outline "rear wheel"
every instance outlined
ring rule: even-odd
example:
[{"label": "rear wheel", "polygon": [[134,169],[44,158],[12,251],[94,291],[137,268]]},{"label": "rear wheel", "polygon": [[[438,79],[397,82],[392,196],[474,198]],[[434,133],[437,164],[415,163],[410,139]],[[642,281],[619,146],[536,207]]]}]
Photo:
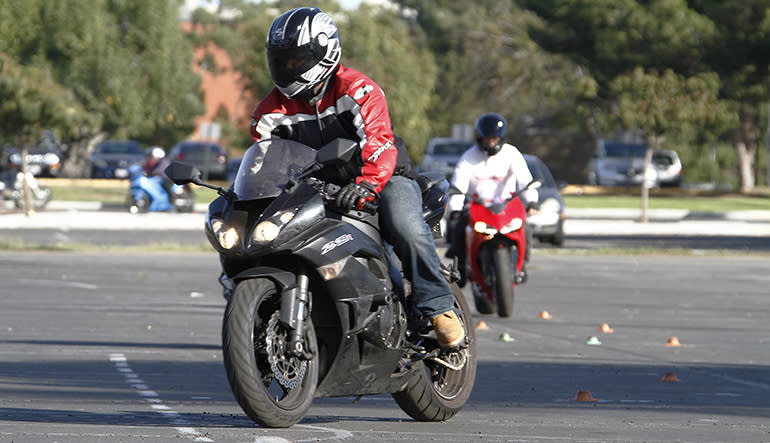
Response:
[{"label": "rear wheel", "polygon": [[455,309],[458,313],[458,317],[464,326],[468,344],[467,348],[457,352],[450,352],[447,358],[452,363],[460,363],[463,353],[465,353],[465,362],[459,369],[452,369],[434,360],[424,360],[416,363],[411,376],[404,391],[393,394],[394,399],[404,412],[416,420],[421,421],[444,421],[449,419],[459,412],[467,401],[471,393],[475,381],[476,369],[476,352],[475,331],[471,324],[472,319],[470,308],[462,292],[456,284],[451,284],[455,297]]},{"label": "rear wheel", "polygon": [[311,406],[318,377],[318,356],[314,326],[309,316],[304,323],[304,339],[312,358],[304,360],[287,353],[289,330],[279,321],[280,309],[280,294],[270,279],[249,279],[239,283],[228,302],[223,323],[222,339],[224,361],[230,386],[240,406],[253,421],[265,427],[288,427],[300,421]]},{"label": "rear wheel", "polygon": [[512,254],[516,252],[516,247],[510,247],[504,246],[495,249],[494,258],[494,282],[492,286],[495,292],[495,298],[497,305],[497,312],[500,317],[510,317],[513,312],[514,296],[513,279],[514,273],[512,261]]}]

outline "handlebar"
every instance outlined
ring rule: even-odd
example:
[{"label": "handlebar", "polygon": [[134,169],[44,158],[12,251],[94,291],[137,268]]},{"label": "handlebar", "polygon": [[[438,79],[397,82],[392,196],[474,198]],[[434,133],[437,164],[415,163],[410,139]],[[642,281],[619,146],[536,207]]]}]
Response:
[{"label": "handlebar", "polygon": [[[333,200],[336,195],[342,188],[341,186],[331,183],[325,183],[324,188],[324,192],[328,195],[330,200]],[[373,215],[377,213],[379,204],[375,201],[367,201],[362,208],[358,209],[359,210]]]}]

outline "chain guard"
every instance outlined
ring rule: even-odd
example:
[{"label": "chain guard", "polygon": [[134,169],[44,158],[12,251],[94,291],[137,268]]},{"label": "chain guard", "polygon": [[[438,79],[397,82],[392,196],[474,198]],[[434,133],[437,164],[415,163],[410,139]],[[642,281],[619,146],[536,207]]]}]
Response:
[{"label": "chain guard", "polygon": [[281,329],[279,321],[279,312],[274,312],[269,320],[265,336],[265,341],[267,357],[272,373],[281,386],[287,389],[294,389],[298,387],[304,378],[307,368],[308,361],[300,361],[300,359],[294,356],[287,356],[286,341],[287,331]]}]

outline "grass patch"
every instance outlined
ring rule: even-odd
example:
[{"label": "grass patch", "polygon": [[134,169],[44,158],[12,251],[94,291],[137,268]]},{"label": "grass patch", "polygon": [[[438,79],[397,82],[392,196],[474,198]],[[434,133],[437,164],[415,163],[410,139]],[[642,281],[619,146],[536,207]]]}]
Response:
[{"label": "grass patch", "polygon": [[[652,196],[649,200],[649,209],[679,209],[697,212],[717,212],[747,210],[770,210],[770,198],[758,196],[742,196],[728,195],[726,196],[695,196],[691,197],[669,196]],[[641,208],[641,200],[640,196],[590,195],[563,195],[567,208],[628,208],[637,209]]]},{"label": "grass patch", "polygon": [[37,251],[60,252],[99,252],[122,253],[198,253],[202,252],[215,253],[214,249],[210,245],[202,243],[198,245],[184,245],[173,243],[156,243],[137,245],[97,245],[85,243],[26,243],[19,241],[12,241],[0,240],[0,251]]},{"label": "grass patch", "polygon": [[[47,185],[52,189],[53,200],[64,201],[75,201],[98,202],[109,205],[120,205],[125,204],[129,189],[127,184],[125,187],[106,186],[68,185],[61,185],[51,184]],[[195,203],[209,203],[218,197],[216,191],[210,189],[198,187],[194,189]]]}]

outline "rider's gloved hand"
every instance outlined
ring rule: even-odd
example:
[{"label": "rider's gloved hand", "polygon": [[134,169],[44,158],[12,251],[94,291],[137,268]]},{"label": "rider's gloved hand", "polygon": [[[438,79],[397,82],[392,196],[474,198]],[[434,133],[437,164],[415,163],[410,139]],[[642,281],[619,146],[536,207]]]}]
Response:
[{"label": "rider's gloved hand", "polygon": [[345,185],[339,192],[337,195],[336,200],[337,205],[342,209],[347,211],[354,208],[361,209],[365,206],[367,202],[372,202],[376,200],[376,195],[371,185],[365,181],[360,183],[353,183]]}]

